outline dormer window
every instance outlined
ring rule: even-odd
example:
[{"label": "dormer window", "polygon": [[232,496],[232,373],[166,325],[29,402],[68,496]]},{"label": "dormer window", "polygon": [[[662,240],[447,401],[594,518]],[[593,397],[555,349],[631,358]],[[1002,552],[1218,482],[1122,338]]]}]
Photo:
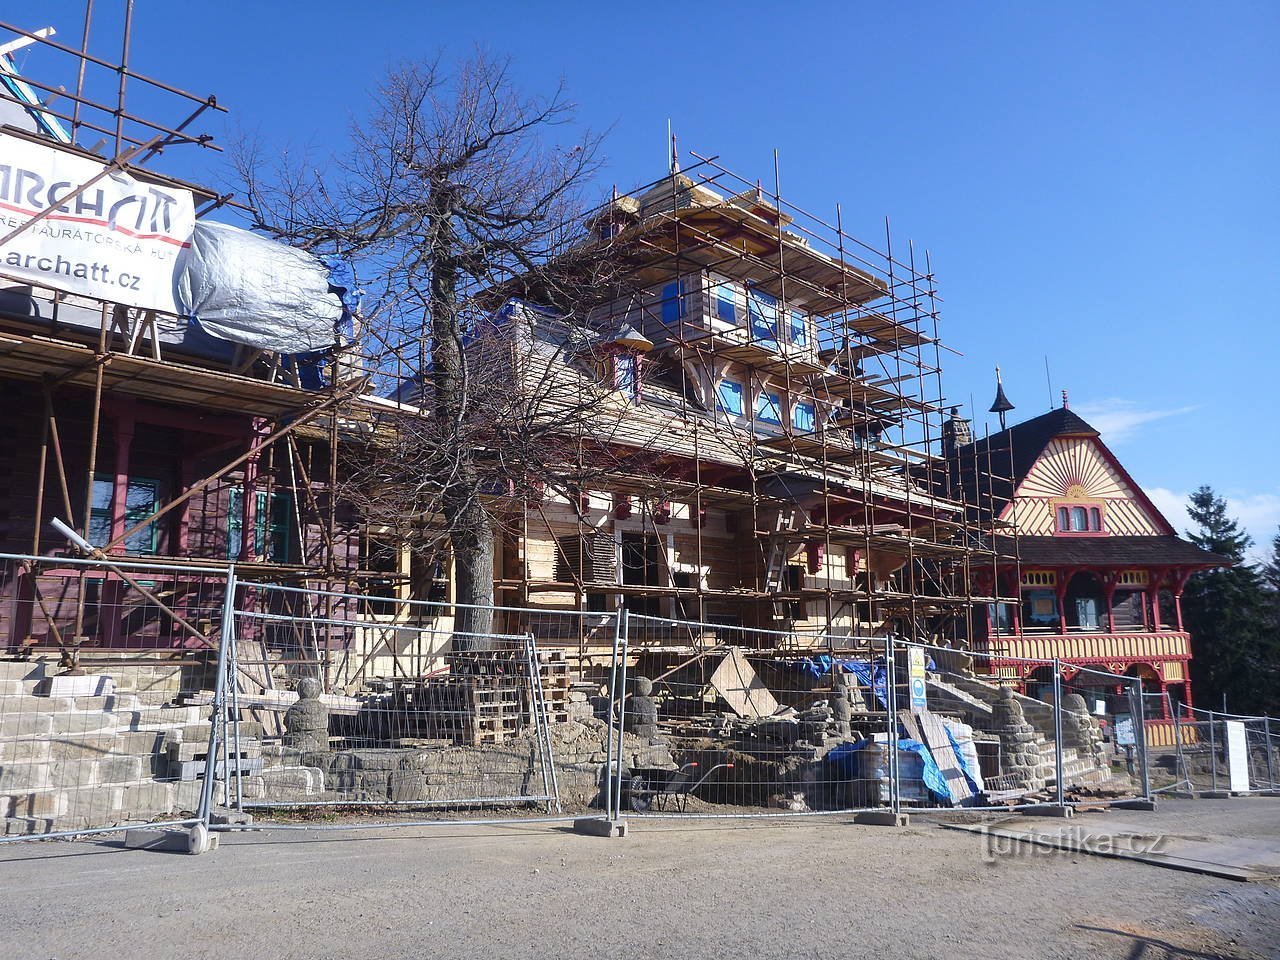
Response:
[{"label": "dormer window", "polygon": [[751,339],[766,348],[776,350],[778,346],[778,311],[776,298],[760,290],[748,287],[747,292],[747,303],[750,322]]},{"label": "dormer window", "polygon": [[782,407],[779,395],[773,392],[762,391],[757,397],[755,416],[758,421],[775,426],[781,426],[782,420]]},{"label": "dormer window", "polygon": [[805,401],[792,403],[792,421],[794,429],[805,432],[813,432],[816,426],[815,407],[813,403]]},{"label": "dormer window", "polygon": [[1101,506],[1096,504],[1082,504],[1058,503],[1055,509],[1056,534],[1103,534]]},{"label": "dormer window", "polygon": [[798,348],[803,349],[807,348],[808,342],[808,336],[807,317],[798,311],[793,310],[789,312],[789,335],[792,344]]},{"label": "dormer window", "polygon": [[675,281],[664,285],[661,292],[660,315],[662,322],[669,325],[674,324],[686,316],[687,312],[686,298],[690,287],[685,281]]},{"label": "dormer window", "polygon": [[717,387],[717,395],[716,399],[718,411],[735,417],[744,416],[743,389],[742,384],[731,380],[721,380]]},{"label": "dormer window", "polygon": [[640,384],[639,361],[637,354],[626,351],[618,351],[613,358],[614,387],[631,400],[637,402],[640,398]]},{"label": "dormer window", "polygon": [[737,326],[744,312],[745,302],[741,289],[737,284],[728,281],[716,283],[713,290],[715,319],[728,325]]}]

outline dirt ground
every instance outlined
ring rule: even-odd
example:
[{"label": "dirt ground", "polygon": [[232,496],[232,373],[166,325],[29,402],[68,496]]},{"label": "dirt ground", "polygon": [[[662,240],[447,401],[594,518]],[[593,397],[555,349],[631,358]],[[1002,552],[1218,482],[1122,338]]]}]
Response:
[{"label": "dirt ground", "polygon": [[[117,842],[0,844],[0,957],[29,958],[382,958],[818,958],[875,957],[881,960],[992,958],[1268,958],[1280,956],[1280,884],[1240,883],[1112,859],[1029,847],[992,857],[982,837],[940,828],[918,816],[909,828],[864,827],[833,817],[770,823],[731,821],[636,821],[629,838],[610,840],[574,835],[558,825],[417,828],[376,833],[226,834],[218,851],[198,857],[121,849]],[[1135,830],[1280,841],[1280,800],[1254,798],[1223,801],[1170,801],[1155,813],[1129,812]]]}]

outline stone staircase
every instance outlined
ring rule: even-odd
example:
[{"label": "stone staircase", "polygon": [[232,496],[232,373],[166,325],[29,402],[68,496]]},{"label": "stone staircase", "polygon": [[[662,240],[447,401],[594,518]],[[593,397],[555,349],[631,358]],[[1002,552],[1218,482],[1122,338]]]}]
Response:
[{"label": "stone staircase", "polygon": [[9,835],[79,830],[174,817],[198,808],[202,781],[170,756],[194,759],[205,757],[210,727],[207,708],[180,705],[182,666],[170,664],[145,664],[113,669],[112,675],[56,676],[50,663],[0,661],[0,832]]},{"label": "stone staircase", "polygon": [[[977,729],[986,729],[991,724],[994,706],[1003,688],[998,684],[959,673],[931,674],[926,675],[930,708],[941,712],[958,714]],[[1014,692],[1012,697],[1020,704],[1025,721],[1036,731],[1033,743],[1041,758],[1041,771],[1050,786],[1056,786],[1056,770],[1054,750],[1055,726],[1053,706],[1039,700]],[[1110,766],[1099,764],[1093,756],[1084,754],[1075,746],[1063,746],[1063,776],[1066,787],[1102,786],[1112,778]]]}]

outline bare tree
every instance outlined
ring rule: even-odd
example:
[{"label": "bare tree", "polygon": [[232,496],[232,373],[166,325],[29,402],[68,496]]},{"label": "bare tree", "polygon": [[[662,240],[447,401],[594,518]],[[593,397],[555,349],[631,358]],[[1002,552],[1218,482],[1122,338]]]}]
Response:
[{"label": "bare tree", "polygon": [[[618,248],[607,234],[584,237],[588,191],[600,162],[600,137],[579,133],[566,145],[552,142],[550,134],[569,130],[574,110],[561,89],[548,97],[522,97],[512,84],[508,63],[477,55],[448,76],[438,63],[410,64],[393,70],[382,85],[372,118],[353,127],[349,148],[322,171],[287,158],[273,167],[262,162],[263,150],[242,144],[235,165],[261,229],[320,253],[351,259],[368,294],[360,331],[370,372],[407,404],[383,418],[355,453],[346,490],[369,522],[388,526],[427,551],[446,539],[455,562],[457,602],[482,607],[493,603],[494,525],[503,521],[504,504],[547,488],[580,486],[608,460],[610,419],[592,412],[594,454],[589,459],[569,444],[570,425],[598,408],[610,391],[588,374],[601,345],[585,331],[591,306],[617,295]],[[509,297],[526,297],[557,310],[540,325],[559,325],[558,339],[529,332],[518,336],[494,323],[494,310]],[[456,622],[459,633],[488,633],[492,622],[487,610],[460,607]],[[564,378],[576,366],[582,376]]]}]

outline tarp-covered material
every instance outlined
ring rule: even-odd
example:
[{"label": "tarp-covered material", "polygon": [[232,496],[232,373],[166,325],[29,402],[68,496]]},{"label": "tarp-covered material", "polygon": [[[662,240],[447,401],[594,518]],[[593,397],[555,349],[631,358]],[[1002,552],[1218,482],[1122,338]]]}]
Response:
[{"label": "tarp-covered material", "polygon": [[[944,801],[953,802],[951,790],[927,747],[915,739],[901,738],[897,740],[898,751],[913,754],[920,760],[919,778],[930,791]],[[876,772],[864,770],[861,764],[860,753],[875,742],[869,738],[852,743],[839,744],[824,757],[824,762],[840,770],[842,775],[852,778],[873,776],[877,778],[887,775],[885,771]],[[916,780],[915,771],[902,769],[900,773],[904,781]]]},{"label": "tarp-covered material", "polygon": [[209,221],[197,221],[190,245],[180,257],[175,280],[175,295],[179,308],[211,336],[282,354],[301,354],[330,348],[350,332],[350,316],[344,299],[350,285],[349,275],[341,277],[340,264],[329,264],[307,252],[230,225]]}]

